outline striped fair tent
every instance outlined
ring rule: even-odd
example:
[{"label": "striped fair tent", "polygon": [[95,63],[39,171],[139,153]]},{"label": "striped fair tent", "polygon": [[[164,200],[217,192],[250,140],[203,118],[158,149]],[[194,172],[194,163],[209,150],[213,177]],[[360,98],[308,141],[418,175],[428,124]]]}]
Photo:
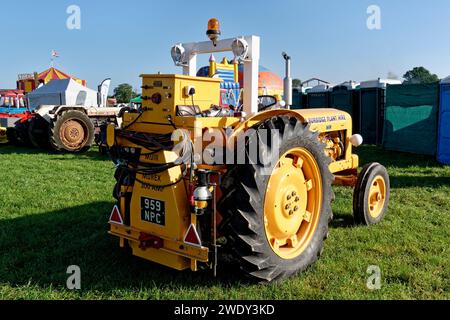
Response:
[{"label": "striped fair tent", "polygon": [[36,88],[40,83],[45,84],[53,80],[58,80],[71,78],[80,84],[86,87],[86,81],[72,76],[57,69],[52,67],[42,72],[37,75],[36,79],[23,79],[17,81],[17,89],[22,90],[26,93],[30,92],[36,89]]},{"label": "striped fair tent", "polygon": [[52,80],[59,80],[64,79],[71,78],[80,84],[84,86],[86,86],[86,81],[77,78],[69,75],[53,67],[51,67],[38,75],[38,80],[43,83],[46,84]]}]

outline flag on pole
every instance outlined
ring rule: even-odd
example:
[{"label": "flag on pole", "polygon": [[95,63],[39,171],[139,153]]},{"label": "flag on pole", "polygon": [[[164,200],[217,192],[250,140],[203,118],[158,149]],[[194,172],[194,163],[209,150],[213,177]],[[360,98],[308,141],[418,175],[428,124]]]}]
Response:
[{"label": "flag on pole", "polygon": [[54,50],[52,50],[52,54],[51,52],[52,58],[55,58],[59,57],[59,53]]}]

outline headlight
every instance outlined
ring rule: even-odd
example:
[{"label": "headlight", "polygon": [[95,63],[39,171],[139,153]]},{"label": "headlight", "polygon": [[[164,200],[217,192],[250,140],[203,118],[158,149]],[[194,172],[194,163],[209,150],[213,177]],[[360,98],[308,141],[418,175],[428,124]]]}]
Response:
[{"label": "headlight", "polygon": [[284,108],[286,106],[286,102],[284,100],[280,100],[279,102],[278,100],[278,105],[282,108]]},{"label": "headlight", "polygon": [[178,45],[173,46],[171,50],[171,55],[174,62],[176,66],[182,65],[183,61],[184,63],[185,50],[181,44],[176,44]]},{"label": "headlight", "polygon": [[233,53],[237,59],[241,61],[245,59],[247,55],[248,51],[248,44],[245,39],[241,38],[236,38],[232,43],[232,49]]},{"label": "headlight", "polygon": [[359,146],[363,143],[363,139],[361,135],[359,134],[355,134],[353,135],[349,138],[349,139],[351,143],[354,147],[358,147]]}]

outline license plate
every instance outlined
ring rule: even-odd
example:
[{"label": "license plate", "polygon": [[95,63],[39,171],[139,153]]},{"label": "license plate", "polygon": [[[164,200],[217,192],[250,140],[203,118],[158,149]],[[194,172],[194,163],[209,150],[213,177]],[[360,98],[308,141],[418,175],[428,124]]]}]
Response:
[{"label": "license plate", "polygon": [[160,200],[155,199],[146,197],[141,197],[141,220],[163,226],[165,226],[165,202]]}]

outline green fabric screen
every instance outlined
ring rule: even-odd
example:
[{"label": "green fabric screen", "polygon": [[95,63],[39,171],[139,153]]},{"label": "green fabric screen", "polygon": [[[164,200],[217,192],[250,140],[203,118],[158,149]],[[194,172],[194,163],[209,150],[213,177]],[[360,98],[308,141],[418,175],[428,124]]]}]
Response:
[{"label": "green fabric screen", "polygon": [[437,82],[436,84],[387,85],[386,100],[383,139],[383,145],[386,149],[391,150],[430,155],[435,155],[437,143],[437,119],[439,99],[439,86]]}]

